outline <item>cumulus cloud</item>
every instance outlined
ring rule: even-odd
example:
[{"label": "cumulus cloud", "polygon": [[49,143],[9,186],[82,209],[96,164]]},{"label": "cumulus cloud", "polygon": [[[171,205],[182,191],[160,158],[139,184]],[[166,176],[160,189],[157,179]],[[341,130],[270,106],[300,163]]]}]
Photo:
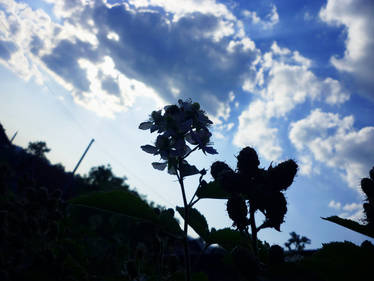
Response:
[{"label": "cumulus cloud", "polygon": [[265,29],[267,29],[271,28],[276,24],[279,22],[279,15],[277,11],[277,8],[273,3],[270,8],[270,12],[263,18],[261,18],[258,16],[256,11],[254,11],[244,10],[243,13],[244,17],[248,18],[253,24],[258,25]]},{"label": "cumulus cloud", "polygon": [[327,23],[331,25],[344,26],[346,34],[344,57],[339,57],[338,55],[331,57],[331,63],[339,70],[351,74],[356,80],[362,94],[374,101],[374,82],[372,78],[374,73],[374,38],[372,34],[374,27],[374,23],[372,19],[374,12],[374,2],[365,0],[328,0],[326,5],[320,11],[320,18]]},{"label": "cumulus cloud", "polygon": [[315,109],[306,118],[292,123],[290,127],[289,138],[299,152],[310,156],[316,161],[338,170],[349,186],[361,192],[359,185],[361,178],[368,174],[368,170],[372,165],[372,161],[374,158],[374,152],[371,147],[374,142],[374,127],[365,127],[359,130],[354,128],[354,120],[353,116],[340,117],[338,114],[324,112],[319,109]]},{"label": "cumulus cloud", "polygon": [[337,211],[344,211],[338,215],[341,217],[347,219],[353,220],[361,223],[365,217],[362,203],[355,203],[355,202],[348,204],[343,205],[341,202],[338,202],[334,200],[331,200],[327,206]]},{"label": "cumulus cloud", "polygon": [[256,77],[246,80],[243,85],[244,90],[256,94],[256,98],[239,117],[239,123],[238,130],[234,138],[234,144],[241,146],[251,145],[257,147],[261,154],[269,160],[279,160],[282,154],[282,149],[278,141],[278,129],[271,126],[270,121],[282,118],[286,118],[288,113],[298,106],[308,101],[318,101],[332,105],[342,104],[349,99],[349,95],[343,88],[338,81],[331,78],[322,79],[317,77],[311,70],[312,62],[297,51],[292,51],[286,48],[282,48],[274,41],[270,51],[264,54],[260,60],[255,61],[252,67],[256,69]]},{"label": "cumulus cloud", "polygon": [[[143,95],[141,92],[132,90],[132,82],[146,89],[148,94],[153,93],[154,98],[164,102],[174,102],[176,98],[190,98],[200,101],[205,109],[218,120],[227,120],[231,109],[227,107],[230,101],[230,92],[240,88],[250,71],[250,66],[260,53],[251,39],[245,36],[242,23],[234,17],[227,7],[212,0],[200,1],[185,1],[177,5],[175,1],[130,1],[112,5],[102,1],[61,1],[52,1],[54,13],[53,17],[40,10],[33,10],[26,4],[22,4],[12,1],[1,2],[0,11],[0,18],[8,23],[7,29],[0,36],[0,62],[26,79],[39,75],[38,80],[43,81],[40,71],[44,70],[71,92],[77,102],[102,115],[110,116],[132,105],[136,96]],[[109,59],[113,62],[111,75],[102,75]],[[13,42],[14,46],[10,46],[7,42]],[[98,109],[101,103],[103,108]]]},{"label": "cumulus cloud", "polygon": [[342,209],[341,208],[341,203],[339,202],[337,202],[333,200],[331,200],[328,205],[328,207],[338,210]]}]

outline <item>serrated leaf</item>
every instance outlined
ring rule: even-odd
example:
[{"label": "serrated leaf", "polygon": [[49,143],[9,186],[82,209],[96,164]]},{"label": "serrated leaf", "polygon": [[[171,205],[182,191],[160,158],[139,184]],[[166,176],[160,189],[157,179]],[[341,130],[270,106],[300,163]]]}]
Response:
[{"label": "serrated leaf", "polygon": [[199,198],[219,199],[228,199],[230,196],[230,194],[224,190],[222,186],[216,181],[213,181],[199,188],[196,194]]},{"label": "serrated leaf", "polygon": [[163,171],[167,166],[167,162],[159,163],[161,162],[153,162],[152,164],[153,168],[158,170]]},{"label": "serrated leaf", "polygon": [[366,225],[359,224],[359,223],[349,219],[344,219],[337,216],[330,216],[332,217],[323,218],[322,216],[322,219],[332,222],[349,229],[357,232],[363,234],[372,238],[374,238],[374,230],[368,226]]},{"label": "serrated leaf", "polygon": [[[192,227],[197,234],[206,241],[208,241],[209,237],[209,229],[208,224],[205,217],[198,210],[194,208],[190,208],[189,211],[189,220],[188,224]],[[185,216],[184,212],[185,208],[183,207],[176,207],[177,211],[181,215],[184,220]]]},{"label": "serrated leaf", "polygon": [[141,149],[147,153],[154,154],[158,153],[157,152],[157,148],[155,146],[149,145],[145,145],[141,146]]},{"label": "serrated leaf", "polygon": [[204,151],[210,154],[218,154],[218,152],[212,147],[206,147],[205,146]]},{"label": "serrated leaf", "polygon": [[235,247],[239,245],[245,246],[247,247],[251,247],[250,242],[246,237],[245,237],[238,231],[228,228],[223,228],[225,229],[213,230],[211,231],[209,236],[209,240],[208,240],[210,244],[217,244],[219,245],[228,251],[230,251]]},{"label": "serrated leaf", "polygon": [[151,128],[153,124],[153,122],[147,121],[148,122],[144,122],[140,123],[139,128],[139,129],[143,130],[147,130]]},{"label": "serrated leaf", "polygon": [[126,191],[120,190],[114,190],[116,191],[102,192],[104,191],[96,192],[92,192],[88,194],[79,196],[68,201],[73,205],[89,208],[93,208],[105,212],[110,212],[129,217],[136,220],[146,221],[175,236],[180,236],[182,232],[180,228],[171,227],[170,223],[164,222],[160,219],[149,205],[136,195]]},{"label": "serrated leaf", "polygon": [[197,174],[199,174],[200,171],[196,168],[196,166],[188,164],[187,161],[185,161],[179,166],[180,172],[182,177],[185,177]]}]

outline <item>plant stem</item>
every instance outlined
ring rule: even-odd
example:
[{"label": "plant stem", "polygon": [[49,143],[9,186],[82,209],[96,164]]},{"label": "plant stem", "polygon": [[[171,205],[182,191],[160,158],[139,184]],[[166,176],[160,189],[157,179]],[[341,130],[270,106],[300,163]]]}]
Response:
[{"label": "plant stem", "polygon": [[180,172],[178,168],[176,174],[181,188],[184,206],[184,243],[185,263],[186,268],[185,273],[185,279],[186,281],[190,281],[191,279],[191,270],[190,259],[188,243],[188,230],[189,210],[189,206],[187,202],[184,185],[183,179],[180,175]]},{"label": "plant stem", "polygon": [[257,247],[257,232],[255,218],[255,209],[254,211],[251,205],[250,208],[250,217],[251,227],[252,241],[253,251],[254,249],[254,253],[257,257],[258,252]]}]

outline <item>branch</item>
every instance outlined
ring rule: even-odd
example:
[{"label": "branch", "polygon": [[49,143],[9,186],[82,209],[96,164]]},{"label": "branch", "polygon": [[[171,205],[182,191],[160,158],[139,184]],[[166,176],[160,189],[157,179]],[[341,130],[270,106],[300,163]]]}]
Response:
[{"label": "branch", "polygon": [[189,156],[192,152],[196,151],[199,147],[200,146],[197,146],[190,151],[184,156],[182,158],[183,160]]}]

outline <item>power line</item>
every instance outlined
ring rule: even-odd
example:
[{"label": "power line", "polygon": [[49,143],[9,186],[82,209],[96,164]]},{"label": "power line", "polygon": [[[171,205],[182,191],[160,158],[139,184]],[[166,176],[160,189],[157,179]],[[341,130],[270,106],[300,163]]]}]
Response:
[{"label": "power line", "polygon": [[[118,164],[125,170],[125,174],[129,175],[136,179],[138,181],[150,192],[154,194],[165,203],[168,205],[173,206],[174,204],[172,203],[159,193],[152,188],[142,179],[130,170],[125,164],[112,154],[96,139],[96,141],[97,145],[102,152],[107,155],[110,159],[115,161]],[[58,104],[64,108],[64,113],[69,116],[70,119],[81,129],[81,133],[85,135],[89,135],[85,128],[84,128],[74,116],[64,103],[58,102]],[[54,93],[51,88],[46,81],[46,83],[45,84],[49,92],[57,98],[58,98],[57,94]]]}]

